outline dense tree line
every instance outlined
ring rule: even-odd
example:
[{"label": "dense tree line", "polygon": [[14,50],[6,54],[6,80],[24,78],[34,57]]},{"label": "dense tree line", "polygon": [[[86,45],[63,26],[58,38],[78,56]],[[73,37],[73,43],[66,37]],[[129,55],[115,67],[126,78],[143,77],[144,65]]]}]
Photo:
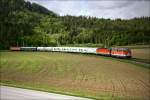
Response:
[{"label": "dense tree line", "polygon": [[1,0],[0,3],[0,49],[7,49],[11,46],[58,46],[72,44],[76,45],[79,44],[84,44],[82,45],[91,44],[101,44],[99,45],[108,47],[114,45],[120,45],[143,44],[150,44],[150,26],[149,28],[150,21],[150,17],[144,17],[136,18],[128,20],[118,19],[113,20],[93,17],[79,16],[78,17],[66,15],[67,16],[60,16],[57,14],[35,3],[26,2],[23,0]]}]

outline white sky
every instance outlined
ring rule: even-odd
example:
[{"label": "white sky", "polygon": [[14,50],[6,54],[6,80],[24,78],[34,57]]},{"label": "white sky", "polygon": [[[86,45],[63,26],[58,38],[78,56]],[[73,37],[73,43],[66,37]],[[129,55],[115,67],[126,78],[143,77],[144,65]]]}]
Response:
[{"label": "white sky", "polygon": [[109,18],[113,19],[117,18],[128,19],[136,17],[145,16],[150,16],[150,0],[27,0],[29,1],[37,3],[60,15],[62,16],[64,15],[68,15],[81,16],[79,15],[88,16],[92,16],[100,18]]}]

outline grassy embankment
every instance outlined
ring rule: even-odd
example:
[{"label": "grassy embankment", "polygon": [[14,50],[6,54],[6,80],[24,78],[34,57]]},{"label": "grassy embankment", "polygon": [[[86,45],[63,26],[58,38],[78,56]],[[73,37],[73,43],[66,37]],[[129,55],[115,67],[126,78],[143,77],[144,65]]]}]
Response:
[{"label": "grassy embankment", "polygon": [[[117,60],[113,59],[107,59],[107,57],[94,56],[86,55],[75,54],[61,53],[39,52],[0,52],[1,56],[0,65],[1,85],[7,85],[19,87],[28,88],[46,91],[59,93],[79,96],[92,98],[99,99],[118,99],[122,98],[129,99],[149,99],[150,85],[149,83],[150,73],[149,69],[144,68],[140,67],[131,63],[121,62]],[[139,55],[135,55],[138,57]]]}]

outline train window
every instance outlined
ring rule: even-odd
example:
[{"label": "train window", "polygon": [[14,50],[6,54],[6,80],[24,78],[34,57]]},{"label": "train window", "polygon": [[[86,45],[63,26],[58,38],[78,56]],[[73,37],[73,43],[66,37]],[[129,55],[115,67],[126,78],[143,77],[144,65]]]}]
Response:
[{"label": "train window", "polygon": [[82,49],[79,49],[79,51],[82,51]]},{"label": "train window", "polygon": [[107,48],[108,50],[112,50],[112,48]]}]

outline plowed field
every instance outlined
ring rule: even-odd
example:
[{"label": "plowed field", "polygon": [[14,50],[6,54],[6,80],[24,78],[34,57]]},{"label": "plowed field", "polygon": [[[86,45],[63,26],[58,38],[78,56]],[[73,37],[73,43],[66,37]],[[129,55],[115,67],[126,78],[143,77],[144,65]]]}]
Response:
[{"label": "plowed field", "polygon": [[0,62],[0,66],[1,84],[15,84],[15,86],[26,87],[48,91],[57,92],[72,95],[82,96],[94,98],[99,99],[131,99],[150,100],[150,70],[131,63],[123,62],[116,59],[107,59],[107,57],[96,56],[90,55],[86,55],[66,53],[36,52],[0,52],[1,57]]}]

